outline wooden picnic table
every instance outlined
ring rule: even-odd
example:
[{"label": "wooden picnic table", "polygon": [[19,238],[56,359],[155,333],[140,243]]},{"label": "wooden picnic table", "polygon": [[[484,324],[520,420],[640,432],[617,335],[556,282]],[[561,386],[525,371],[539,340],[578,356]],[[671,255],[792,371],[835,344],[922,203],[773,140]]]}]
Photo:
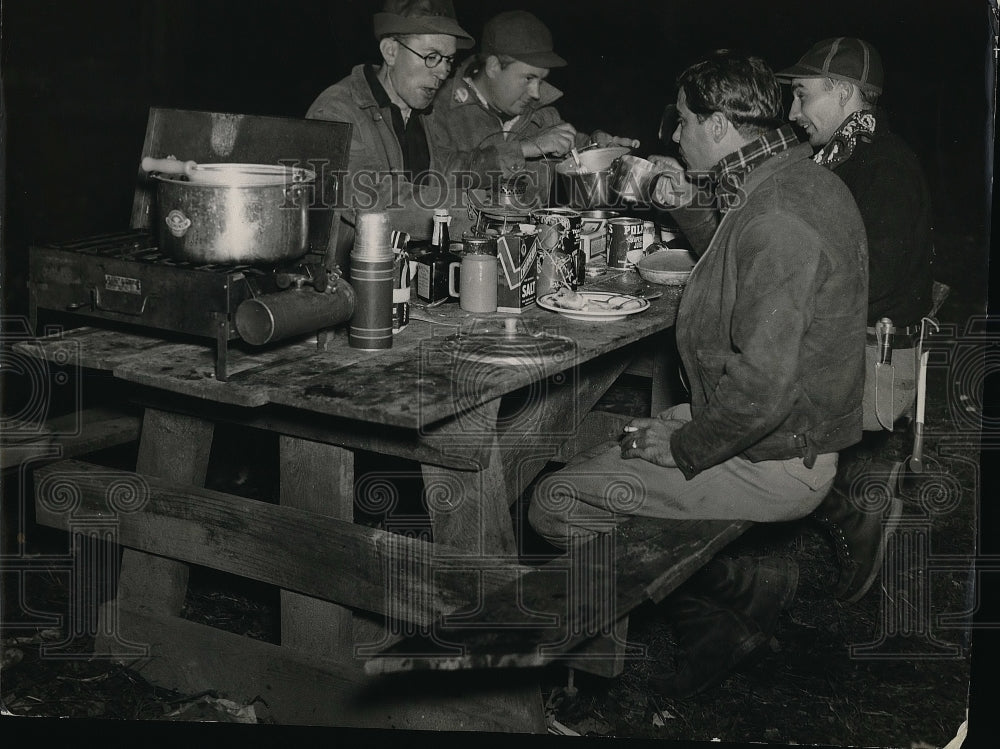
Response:
[{"label": "wooden picnic table", "polygon": [[[431,309],[416,305],[409,326],[394,338],[392,349],[374,352],[352,349],[340,334],[321,351],[314,340],[299,340],[260,349],[233,347],[227,383],[214,380],[214,350],[208,345],[116,330],[81,328],[17,345],[28,356],[112,373],[126,398],[145,407],[135,474],[118,474],[82,462],[62,461],[37,471],[36,512],[40,522],[72,531],[78,518],[114,518],[114,540],[124,548],[116,598],[102,607],[96,650],[136,666],[149,681],[190,694],[210,689],[248,700],[257,697],[277,722],[323,725],[544,732],[545,725],[536,673],[512,668],[483,679],[474,673],[378,675],[364,668],[365,657],[397,647],[414,630],[525,575],[509,509],[548,461],[616,435],[621,423],[590,411],[638,353],[672,327],[682,288],[651,286],[633,272],[608,275],[587,288],[625,293],[664,292],[647,310],[614,322],[575,321],[536,306],[516,316],[518,327],[538,333],[538,350],[495,356],[465,348],[454,334],[496,324],[504,316],[471,316],[453,304]],[[182,619],[190,563],[273,583],[281,589],[280,645],[269,644]],[[354,450],[414,460],[424,484],[434,543],[353,523],[355,489]],[[280,498],[272,505],[203,489],[215,426],[231,422],[279,434]],[[722,523],[719,544],[738,533],[738,524]],[[79,499],[68,509],[59,490],[69,484]],[[121,499],[122,482],[131,482],[127,501]]]}]

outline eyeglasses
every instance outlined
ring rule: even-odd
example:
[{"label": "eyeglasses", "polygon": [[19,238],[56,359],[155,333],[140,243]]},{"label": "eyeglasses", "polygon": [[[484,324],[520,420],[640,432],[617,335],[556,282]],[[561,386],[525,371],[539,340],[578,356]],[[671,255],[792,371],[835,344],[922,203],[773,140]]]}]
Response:
[{"label": "eyeglasses", "polygon": [[423,55],[417,52],[398,39],[395,39],[399,44],[424,61],[426,67],[432,69],[438,67],[443,61],[450,68],[454,65],[455,56],[446,56],[437,52],[433,52]]}]

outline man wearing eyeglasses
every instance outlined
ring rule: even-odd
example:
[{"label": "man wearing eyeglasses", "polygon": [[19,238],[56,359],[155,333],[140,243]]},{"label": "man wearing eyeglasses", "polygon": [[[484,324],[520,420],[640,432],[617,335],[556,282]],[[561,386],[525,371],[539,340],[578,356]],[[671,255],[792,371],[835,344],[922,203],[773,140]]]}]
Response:
[{"label": "man wearing eyeglasses", "polygon": [[451,70],[457,48],[471,48],[475,41],[456,21],[451,0],[388,0],[384,11],[374,15],[374,29],[382,59],[381,66],[359,65],[344,79],[322,92],[308,109],[307,118],[349,122],[353,127],[348,179],[344,183],[345,206],[337,240],[337,262],[346,269],[353,238],[356,213],[361,210],[387,210],[392,228],[419,240],[431,236],[433,208],[447,207],[452,215],[452,233],[458,237],[471,226],[467,208],[463,208],[461,192],[452,187],[448,173],[454,168],[456,155],[441,138],[429,138],[428,109]]},{"label": "man wearing eyeglasses", "polygon": [[444,135],[449,143],[462,151],[479,151],[489,164],[496,159],[505,177],[521,173],[532,175],[536,190],[543,202],[547,200],[551,175],[539,161],[548,157],[563,157],[574,147],[580,148],[592,142],[599,146],[619,145],[634,148],[640,144],[636,139],[613,136],[599,130],[591,134],[579,133],[573,125],[564,121],[553,105],[563,93],[546,81],[551,69],[566,66],[566,61],[554,51],[552,35],[547,27],[532,13],[516,10],[501,13],[488,20],[483,29],[481,52],[464,64],[447,84],[431,117],[435,125],[434,132]]}]

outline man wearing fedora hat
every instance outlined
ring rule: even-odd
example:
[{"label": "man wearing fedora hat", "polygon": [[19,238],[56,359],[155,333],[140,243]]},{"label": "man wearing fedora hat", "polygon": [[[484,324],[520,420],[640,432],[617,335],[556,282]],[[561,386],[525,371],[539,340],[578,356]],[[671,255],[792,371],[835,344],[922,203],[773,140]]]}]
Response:
[{"label": "man wearing fedora hat", "polygon": [[512,10],[493,16],[484,24],[480,53],[469,59],[446,85],[432,116],[437,131],[462,152],[479,150],[488,154],[487,163],[498,162],[504,178],[523,173],[529,175],[542,202],[547,202],[551,176],[539,160],[549,156],[565,156],[574,147],[581,148],[591,143],[601,146],[618,145],[634,148],[640,144],[635,139],[613,136],[599,130],[591,134],[580,133],[560,116],[554,104],[562,95],[561,91],[545,80],[552,69],[566,66],[567,62],[555,52],[551,32],[536,16],[526,11]]},{"label": "man wearing fedora hat", "polygon": [[[814,161],[833,170],[850,189],[864,221],[869,249],[868,331],[863,402],[865,436],[859,444],[842,452],[836,485],[814,516],[832,531],[841,564],[841,575],[834,595],[849,602],[857,601],[868,591],[881,568],[886,533],[898,522],[902,507],[898,498],[893,498],[884,512],[871,511],[866,501],[851,502],[852,483],[861,494],[872,475],[890,473],[871,463],[871,454],[885,444],[895,418],[913,404],[922,318],[932,313],[932,237],[929,193],[918,158],[901,138],[889,129],[884,112],[875,108],[884,83],[883,62],[873,45],[858,38],[838,37],[817,42],[794,65],[776,74],[779,80],[791,86],[793,98],[788,118],[803,129],[815,151]],[[892,377],[880,380],[876,374],[877,340],[876,323],[888,317],[895,329],[892,335]],[[895,405],[881,416],[876,403]]]},{"label": "man wearing fedora hat", "polygon": [[[442,138],[430,138],[429,108],[450,72],[457,49],[473,47],[474,40],[457,22],[451,0],[387,0],[383,12],[374,14],[374,30],[382,60],[382,65],[357,65],[347,77],[322,92],[308,109],[307,118],[347,122],[353,126],[348,178],[344,181],[344,205],[337,240],[337,262],[345,269],[354,236],[355,218],[358,210],[388,210],[392,227],[418,240],[431,236],[433,208],[449,208],[453,219],[452,230],[459,236],[472,225],[461,194],[448,177],[460,157]],[[465,160],[463,167],[471,169],[471,163]]]}]

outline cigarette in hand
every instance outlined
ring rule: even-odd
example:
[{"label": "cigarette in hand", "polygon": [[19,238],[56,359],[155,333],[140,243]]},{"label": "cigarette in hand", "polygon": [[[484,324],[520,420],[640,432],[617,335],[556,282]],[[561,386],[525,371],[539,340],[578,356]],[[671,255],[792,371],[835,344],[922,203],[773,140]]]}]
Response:
[{"label": "cigarette in hand", "polygon": [[623,431],[627,433],[635,432],[639,430],[639,428],[634,426],[624,426]]}]

